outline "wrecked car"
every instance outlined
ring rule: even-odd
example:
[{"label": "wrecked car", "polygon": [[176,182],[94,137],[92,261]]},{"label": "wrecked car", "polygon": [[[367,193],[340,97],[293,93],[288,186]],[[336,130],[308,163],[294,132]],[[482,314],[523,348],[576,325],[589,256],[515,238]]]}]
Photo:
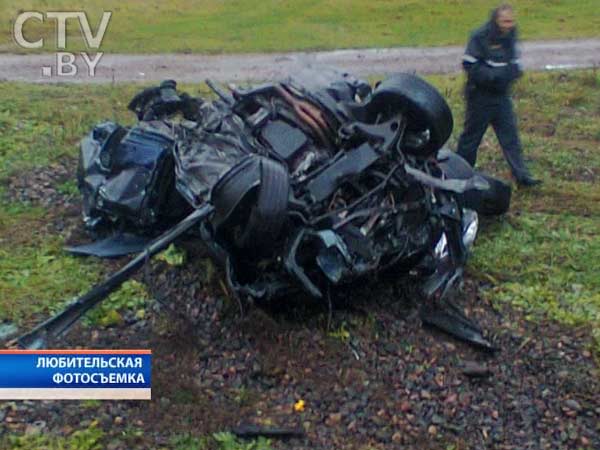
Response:
[{"label": "wrecked car", "polygon": [[510,207],[510,186],[473,169],[463,159],[443,146],[453,131],[452,111],[436,88],[414,74],[397,73],[373,86],[344,72],[322,68],[304,70],[286,80],[245,88],[231,86],[226,90],[207,81],[216,98],[209,100],[178,91],[172,79],[138,93],[128,105],[140,121],[129,128],[113,122],[100,123],[82,140],[77,184],[83,196],[84,225],[98,238],[93,243],[68,249],[73,253],[109,257],[139,253],[128,265],[18,341],[23,347],[39,347],[66,331],[79,317],[109,294],[150,258],[184,233],[192,233],[202,240],[225,270],[228,287],[235,295],[263,302],[286,295],[302,293],[321,300],[331,288],[349,284],[382,271],[394,271],[418,284],[422,297],[422,320],[483,347],[492,347],[477,326],[449,301],[451,291],[459,284],[468,253],[477,233],[478,215],[502,214]]}]

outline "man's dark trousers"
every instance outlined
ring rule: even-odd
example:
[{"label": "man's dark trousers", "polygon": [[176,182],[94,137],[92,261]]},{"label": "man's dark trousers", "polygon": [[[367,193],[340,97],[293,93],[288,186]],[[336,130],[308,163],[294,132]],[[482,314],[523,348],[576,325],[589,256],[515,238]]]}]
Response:
[{"label": "man's dark trousers", "polygon": [[516,118],[514,113],[511,98],[507,95],[498,95],[477,91],[471,91],[467,96],[465,127],[460,137],[456,152],[474,167],[477,157],[477,150],[488,127],[491,123],[513,175],[518,180],[530,175],[522,158],[522,151],[517,129]]}]

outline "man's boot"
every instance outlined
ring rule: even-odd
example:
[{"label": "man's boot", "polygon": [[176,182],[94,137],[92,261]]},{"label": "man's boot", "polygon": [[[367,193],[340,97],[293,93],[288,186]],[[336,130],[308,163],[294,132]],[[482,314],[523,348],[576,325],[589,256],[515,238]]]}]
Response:
[{"label": "man's boot", "polygon": [[542,182],[541,180],[534,178],[530,175],[526,175],[520,177],[516,179],[518,185],[525,187],[530,187],[541,184]]}]

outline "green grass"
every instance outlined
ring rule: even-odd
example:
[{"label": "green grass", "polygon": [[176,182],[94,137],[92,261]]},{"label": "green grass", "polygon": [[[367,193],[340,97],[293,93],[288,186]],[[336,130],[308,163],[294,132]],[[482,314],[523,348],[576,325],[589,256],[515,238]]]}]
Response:
[{"label": "green grass", "polygon": [[270,440],[263,437],[260,437],[255,440],[246,441],[238,438],[233,434],[225,432],[221,432],[212,434],[212,437],[218,446],[218,450],[272,450],[271,444]]},{"label": "green grass", "polygon": [[2,204],[0,208],[0,280],[0,320],[8,320],[21,324],[26,324],[33,315],[46,314],[57,307],[57,301],[69,298],[88,288],[96,278],[97,265],[89,261],[84,262],[80,259],[69,256],[63,250],[63,241],[61,237],[53,235],[45,231],[45,212],[40,208]]},{"label": "green grass", "polygon": [[150,297],[144,285],[136,280],[128,280],[114,293],[86,316],[84,320],[84,324],[95,326],[102,326],[106,327],[122,325],[124,321],[123,313],[127,311],[133,311],[138,319],[144,319],[146,312],[145,307]]},{"label": "green grass", "polygon": [[34,449],[57,450],[100,450],[104,447],[100,444],[104,436],[104,432],[95,426],[91,426],[88,428],[76,431],[67,436],[58,436],[46,434],[30,435],[9,435],[0,440],[0,445],[3,448],[30,450]]},{"label": "green grass", "polygon": [[593,324],[596,328],[596,335],[600,337],[600,282],[596,269],[600,260],[600,240],[598,236],[598,217],[589,218],[568,214],[523,213],[517,217],[512,215],[506,221],[495,223],[479,239],[470,267],[481,277],[492,281],[494,286],[485,293],[488,297],[502,301],[508,301],[533,314],[544,314],[571,325]]},{"label": "green grass", "polygon": [[[201,53],[262,52],[367,47],[420,46],[464,44],[469,32],[486,20],[490,9],[498,4],[497,0],[403,0],[399,1],[379,0],[368,2],[361,0],[296,0],[292,1],[268,0],[258,2],[246,0],[175,0],[168,2],[153,0],[92,0],[84,2],[72,0],[25,0],[18,2],[0,2],[0,16],[3,20],[0,30],[0,51],[8,52],[25,51],[16,45],[12,37],[12,24],[20,11],[78,11],[84,3],[93,31],[98,26],[102,10],[113,12],[101,50],[105,52],[158,53],[164,52]],[[532,0],[514,0],[523,39],[595,37],[600,26],[597,0],[578,0],[576,6],[569,0],[538,1]],[[55,51],[55,20],[30,20],[25,27],[25,36],[29,41],[45,38],[43,51]],[[67,48],[72,51],[86,50],[78,25],[67,25]]]},{"label": "green grass", "polygon": [[[50,434],[19,435],[15,434],[9,434],[0,438],[0,448],[31,450],[35,449],[56,450],[99,450],[105,448],[108,443],[120,443],[119,448],[136,448],[143,434],[141,430],[128,430],[116,439],[109,436],[94,423],[90,427],[75,431],[66,436]],[[191,434],[176,435],[172,438],[168,447],[158,447],[162,449],[188,450],[272,450],[271,441],[262,437],[251,440],[243,440],[228,432],[219,432],[209,436],[195,436]]]},{"label": "green grass", "polygon": [[128,100],[136,89],[135,87],[112,90],[105,87],[85,86],[69,86],[63,85],[50,89],[41,85],[9,84],[3,83],[0,106],[0,178],[16,171],[46,165],[63,157],[74,155],[75,146],[82,136],[89,131],[93,124],[100,120],[133,120],[126,110]]},{"label": "green grass", "polygon": [[[7,320],[23,326],[31,325],[30,318],[59,311],[71,298],[88,290],[98,279],[99,266],[96,260],[70,256],[63,249],[65,240],[59,235],[53,235],[44,231],[46,216],[43,209],[11,204],[2,203],[0,210],[0,287],[0,321]],[[143,318],[145,313],[145,305],[149,297],[143,284],[131,279],[85,318],[84,324],[96,326],[113,326],[123,323],[122,313],[127,310],[133,311],[138,318]]]}]

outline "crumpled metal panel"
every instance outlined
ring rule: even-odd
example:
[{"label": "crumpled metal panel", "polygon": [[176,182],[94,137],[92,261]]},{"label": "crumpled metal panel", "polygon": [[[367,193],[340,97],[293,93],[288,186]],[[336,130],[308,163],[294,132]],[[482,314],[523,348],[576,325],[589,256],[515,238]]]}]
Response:
[{"label": "crumpled metal panel", "polygon": [[84,221],[91,228],[96,228],[102,222],[112,222],[125,221],[141,228],[153,227],[174,218],[179,219],[189,209],[179,198],[174,188],[174,182],[172,148],[175,142],[169,128],[160,122],[143,122],[132,128],[126,129],[116,124],[108,122],[99,125],[82,141],[78,174],[78,185],[84,197]]},{"label": "crumpled metal panel", "polygon": [[251,151],[244,139],[249,133],[240,117],[234,115],[219,102],[215,102],[212,106],[207,106],[204,110],[203,122],[193,129],[183,128],[180,132],[180,136],[174,152],[175,158],[176,187],[183,196],[192,206],[197,207],[209,200],[210,191],[217,181]]}]

